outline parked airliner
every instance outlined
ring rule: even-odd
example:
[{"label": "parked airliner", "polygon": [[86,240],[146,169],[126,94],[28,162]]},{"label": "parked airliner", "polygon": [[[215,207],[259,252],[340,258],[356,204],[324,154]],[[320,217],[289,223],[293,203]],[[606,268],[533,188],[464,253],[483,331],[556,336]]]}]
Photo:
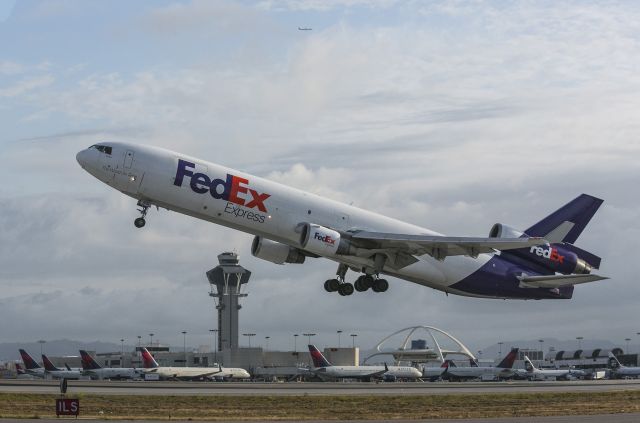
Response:
[{"label": "parked airliner", "polygon": [[80,369],[72,369],[65,365],[65,369],[58,368],[52,363],[46,355],[42,354],[42,359],[46,374],[50,374],[53,378],[60,379],[80,379],[82,375]]},{"label": "parked airliner", "polygon": [[[127,143],[108,142],[94,145],[78,153],[77,160],[86,171],[108,185],[137,200],[141,216],[134,221],[137,228],[145,226],[148,209],[154,205],[255,235],[251,251],[254,256],[277,264],[302,263],[308,258],[325,257],[338,263],[337,275],[323,284],[327,291],[351,296],[354,290],[384,292],[389,288],[384,275],[393,276],[448,293],[480,297],[516,299],[570,299],[575,285],[607,278],[590,273],[600,267],[600,258],[573,245],[603,201],[584,193],[544,219],[523,231],[499,223],[492,226],[488,238],[449,237],[424,228],[331,200],[219,165],[160,148]],[[353,284],[346,281],[346,273],[350,269],[360,275]]]},{"label": "parked airliner", "polygon": [[82,374],[89,376],[93,379],[130,379],[139,378],[143,372],[142,370],[133,368],[105,368],[99,365],[95,359],[85,350],[79,350],[81,357],[82,369]]},{"label": "parked airliner", "polygon": [[530,380],[549,380],[568,379],[572,376],[576,377],[580,374],[584,375],[584,371],[578,371],[574,376],[571,369],[540,369],[535,366],[528,356],[524,355],[525,367],[524,371],[520,370],[518,371],[518,375],[526,378]]},{"label": "parked airliner", "polygon": [[310,371],[323,380],[350,379],[364,379],[369,380],[376,378],[391,380],[402,379],[419,379],[423,375],[421,371],[414,367],[408,366],[378,366],[340,366],[332,365],[313,344],[308,346],[314,367]]},{"label": "parked airliner", "polygon": [[457,367],[450,361],[447,368],[441,377],[444,379],[453,380],[487,379],[504,379],[512,377],[515,373],[515,372],[512,368],[517,356],[519,348],[513,348],[496,367],[478,366],[474,361],[474,366],[462,367]]},{"label": "parked airliner", "polygon": [[145,373],[157,373],[161,379],[203,380],[211,378],[246,379],[250,378],[250,374],[245,369],[239,368],[225,368],[219,365],[217,368],[201,367],[170,367],[160,366],[148,350],[143,347],[141,351]]},{"label": "parked airliner", "polygon": [[617,358],[613,353],[609,352],[609,365],[612,369],[613,376],[620,378],[636,378],[640,377],[640,367],[631,367],[622,365]]},{"label": "parked airliner", "polygon": [[24,349],[18,349],[25,366],[25,370],[27,374],[40,378],[45,378],[45,372],[44,368],[37,363]]}]

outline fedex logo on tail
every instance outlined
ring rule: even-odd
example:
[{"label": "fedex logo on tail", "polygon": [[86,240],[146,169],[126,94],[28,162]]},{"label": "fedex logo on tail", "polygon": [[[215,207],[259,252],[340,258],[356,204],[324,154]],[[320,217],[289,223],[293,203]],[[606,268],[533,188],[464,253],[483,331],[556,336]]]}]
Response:
[{"label": "fedex logo on tail", "polygon": [[259,211],[267,213],[267,209],[264,203],[271,195],[264,193],[260,193],[248,187],[250,180],[229,174],[226,175],[226,179],[212,179],[207,175],[203,173],[195,173],[191,170],[195,168],[195,164],[179,158],[174,185],[181,187],[185,177],[189,177],[190,181],[189,186],[192,191],[199,194],[204,194],[208,192],[214,199],[222,199],[240,206],[248,208],[257,208]]},{"label": "fedex logo on tail", "polygon": [[532,246],[529,252],[538,256],[546,258],[554,262],[561,264],[564,262],[564,256],[559,254],[558,250],[556,248],[550,247],[546,249],[540,246]]}]

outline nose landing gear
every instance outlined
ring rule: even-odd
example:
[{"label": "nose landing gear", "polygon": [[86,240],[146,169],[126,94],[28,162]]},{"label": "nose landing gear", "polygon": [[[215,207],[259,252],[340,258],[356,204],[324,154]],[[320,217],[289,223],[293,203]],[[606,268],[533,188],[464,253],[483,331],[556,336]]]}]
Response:
[{"label": "nose landing gear", "polygon": [[145,218],[149,208],[151,205],[150,203],[142,200],[139,200],[137,204],[140,208],[137,210],[141,213],[141,217],[135,219],[134,222],[135,227],[140,228],[144,227],[146,223],[146,222]]}]

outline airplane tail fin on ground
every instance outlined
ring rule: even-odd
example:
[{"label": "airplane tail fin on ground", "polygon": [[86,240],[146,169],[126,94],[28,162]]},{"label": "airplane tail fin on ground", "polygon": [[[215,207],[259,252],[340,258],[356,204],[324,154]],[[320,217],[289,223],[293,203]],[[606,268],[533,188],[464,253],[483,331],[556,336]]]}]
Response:
[{"label": "airplane tail fin on ground", "polygon": [[524,357],[525,363],[525,368],[528,373],[533,373],[536,368],[534,364],[531,361],[528,356],[525,355]]},{"label": "airplane tail fin on ground", "polygon": [[146,348],[142,348],[141,355],[142,353],[143,364],[144,368],[155,368],[159,367],[159,365],[148,350]]},{"label": "airplane tail fin on ground", "polygon": [[20,349],[19,351],[25,366],[27,370],[32,370],[41,368],[41,367],[24,349]]},{"label": "airplane tail fin on ground", "polygon": [[26,373],[25,371],[19,363],[15,363],[16,371],[18,375],[21,375]]},{"label": "airplane tail fin on ground", "polygon": [[615,355],[611,352],[609,352],[608,357],[609,357],[608,364],[609,362],[609,367],[613,369],[617,369],[623,367],[624,367],[619,361]]},{"label": "airplane tail fin on ground", "polygon": [[42,358],[45,370],[50,372],[51,371],[59,371],[61,370],[54,365],[53,364],[46,355],[42,354]]},{"label": "airplane tail fin on ground", "polygon": [[519,350],[519,348],[512,348],[511,350],[505,357],[497,366],[497,367],[502,368],[512,368],[515,361],[517,357],[517,354]]},{"label": "airplane tail fin on ground", "polygon": [[331,364],[324,356],[315,346],[316,345],[309,345],[308,348],[313,361],[314,367],[320,368],[323,367],[331,367],[332,365]]},{"label": "airplane tail fin on ground", "polygon": [[543,237],[553,244],[562,242],[572,244],[576,241],[598,209],[603,202],[603,200],[586,194],[582,194],[577,197],[562,207],[529,228],[524,232],[529,236],[534,236]]},{"label": "airplane tail fin on ground", "polygon": [[101,368],[101,367],[95,360],[91,355],[89,355],[87,351],[83,350],[79,350],[79,351],[81,355],[81,361],[83,370],[96,370]]}]

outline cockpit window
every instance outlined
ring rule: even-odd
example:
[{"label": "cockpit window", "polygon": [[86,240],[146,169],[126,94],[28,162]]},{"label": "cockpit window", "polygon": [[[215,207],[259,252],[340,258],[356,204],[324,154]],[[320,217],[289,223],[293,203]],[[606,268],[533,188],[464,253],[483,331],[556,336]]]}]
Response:
[{"label": "cockpit window", "polygon": [[95,148],[99,151],[106,154],[111,155],[112,153],[112,147],[108,146],[100,145],[94,145],[89,148]]}]

